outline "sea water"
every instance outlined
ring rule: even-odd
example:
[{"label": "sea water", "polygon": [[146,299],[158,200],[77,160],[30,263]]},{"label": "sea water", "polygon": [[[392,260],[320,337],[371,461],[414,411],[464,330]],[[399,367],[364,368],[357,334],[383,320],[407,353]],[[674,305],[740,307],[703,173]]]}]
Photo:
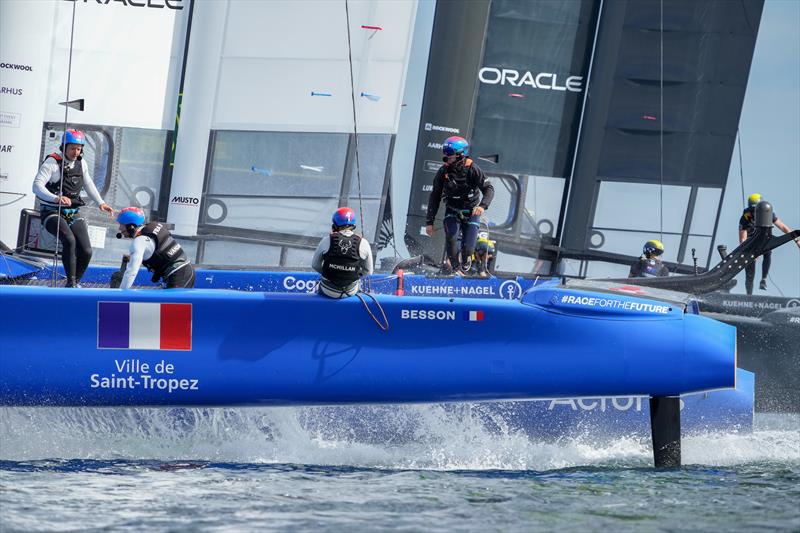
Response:
[{"label": "sea water", "polygon": [[[268,530],[361,531],[515,531],[608,530],[612,531],[701,530],[711,531],[800,530],[800,418],[796,415],[756,415],[754,432],[697,434],[683,438],[683,468],[654,470],[649,439],[637,435],[600,439],[588,434],[561,439],[539,439],[487,422],[469,409],[455,410],[432,406],[411,406],[378,412],[383,418],[371,440],[350,434],[339,413],[328,408],[212,409],[126,409],[0,408],[0,531],[109,529],[239,531]],[[364,407],[363,416],[374,417],[376,412]]]}]

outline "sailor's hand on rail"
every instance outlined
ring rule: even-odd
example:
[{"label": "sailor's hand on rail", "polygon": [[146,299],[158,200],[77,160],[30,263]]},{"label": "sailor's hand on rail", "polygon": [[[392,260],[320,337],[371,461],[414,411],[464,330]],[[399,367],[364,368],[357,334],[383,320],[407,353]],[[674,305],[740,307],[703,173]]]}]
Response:
[{"label": "sailor's hand on rail", "polygon": [[432,236],[434,232],[434,228],[433,225],[429,225],[431,224],[427,225],[426,226],[425,231],[428,236]]},{"label": "sailor's hand on rail", "polygon": [[60,196],[59,199],[58,199],[60,204],[67,206],[71,206],[71,199],[65,196]]},{"label": "sailor's hand on rail", "polygon": [[479,216],[483,214],[485,210],[484,209],[484,208],[480,206],[476,206],[473,210],[472,212],[472,216]]},{"label": "sailor's hand on rail", "polygon": [[107,204],[104,203],[99,206],[99,209],[109,214],[109,217],[112,218],[114,213],[113,208],[112,208]]}]

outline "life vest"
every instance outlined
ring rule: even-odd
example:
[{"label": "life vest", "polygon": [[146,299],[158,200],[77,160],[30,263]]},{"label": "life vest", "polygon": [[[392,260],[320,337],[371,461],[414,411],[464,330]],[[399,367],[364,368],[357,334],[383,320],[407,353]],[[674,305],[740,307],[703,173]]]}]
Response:
[{"label": "life vest", "polygon": [[53,158],[58,164],[61,175],[61,179],[56,182],[49,182],[45,184],[45,188],[52,194],[66,196],[71,200],[71,207],[79,207],[86,204],[81,198],[80,193],[84,185],[84,180],[82,160],[80,155],[70,169],[65,164],[62,168],[62,155],[58,153],[51,153],[44,159]]},{"label": "life vest", "polygon": [[339,286],[344,287],[353,283],[361,277],[361,261],[359,249],[362,237],[355,235],[346,236],[339,232],[335,232],[330,235],[330,241],[328,251],[323,254],[322,273],[324,278]]},{"label": "life vest", "polygon": [[444,181],[443,190],[446,202],[449,207],[460,209],[475,207],[479,203],[480,199],[479,183],[477,181],[477,173],[469,171],[473,163],[472,159],[466,158],[462,167],[455,171],[447,169],[444,174]]},{"label": "life vest", "polygon": [[155,250],[149,259],[143,260],[142,264],[153,273],[151,280],[155,282],[162,278],[165,278],[169,271],[174,271],[176,266],[182,263],[189,263],[188,258],[181,246],[171,235],[162,222],[150,222],[142,227],[138,234],[149,237],[155,241]]},{"label": "life vest", "polygon": [[491,240],[487,237],[479,237],[476,243],[475,254],[496,254],[496,242]]},{"label": "life vest", "polygon": [[[752,234],[756,230],[755,221],[755,208],[745,208],[739,222],[740,229],[747,231],[748,236]],[[772,217],[773,224],[777,219],[777,215],[773,212]]]},{"label": "life vest", "polygon": [[643,257],[640,258],[639,273],[639,277],[660,277],[668,275],[668,271],[664,265],[659,261]]}]

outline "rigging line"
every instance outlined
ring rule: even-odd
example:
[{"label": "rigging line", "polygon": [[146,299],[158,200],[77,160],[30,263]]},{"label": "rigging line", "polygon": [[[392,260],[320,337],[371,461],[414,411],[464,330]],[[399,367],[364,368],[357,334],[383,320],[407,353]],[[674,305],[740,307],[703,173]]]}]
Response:
[{"label": "rigging line", "polygon": [[737,138],[739,165],[740,181],[742,197],[742,204],[746,206],[746,199],[743,174],[742,159],[741,134],[740,130],[741,129],[737,128]]},{"label": "rigging line", "polygon": [[345,0],[346,21],[347,29],[348,55],[351,86],[351,96],[353,116],[354,135],[355,143],[355,155],[356,171],[358,187],[359,213],[362,223],[362,234],[365,227],[364,213],[363,209],[361,180],[360,173],[359,150],[355,91],[353,68],[351,40],[350,23],[348,0]]},{"label": "rigging line", "polygon": [[28,195],[25,193],[20,193],[4,191],[0,191],[0,194],[7,194],[12,196],[16,196],[17,198],[6,203],[0,203],[0,207],[5,207],[13,204],[21,200]]},{"label": "rigging line", "polygon": [[[371,294],[359,290],[356,295],[362,303],[364,307],[369,315],[382,331],[388,331],[389,327],[389,322],[382,307],[376,298]],[[376,305],[380,311],[384,322],[382,324],[369,307],[369,305],[362,295],[370,298]]]},{"label": "rigging line", "polygon": [[[743,166],[742,147],[741,132],[739,128],[737,128],[737,140],[739,164],[740,183],[741,187],[742,200],[742,204],[746,206],[747,205],[745,189],[744,185]],[[786,297],[776,282],[772,278],[769,273],[768,278],[772,284],[778,291],[781,296]]]},{"label": "rigging line", "polygon": [[399,257],[401,257],[396,247],[395,234],[393,226],[393,217],[392,219],[392,233],[391,237],[388,242],[388,243],[392,248],[394,252],[394,257],[396,261]]},{"label": "rigging line", "polygon": [[[64,174],[64,169],[66,161],[66,154],[62,152],[60,170],[59,195],[57,211],[56,228],[55,235],[56,239],[53,254],[53,265],[52,286],[56,285],[57,268],[61,221],[61,214],[62,210],[61,197],[63,196]],[[68,66],[65,103],[70,101],[71,69],[73,52],[75,19],[76,7],[77,2],[73,2],[72,9],[69,52],[68,59]],[[65,109],[64,126],[62,134],[62,140],[64,140],[68,124],[69,105],[65,105]],[[76,160],[76,164],[82,164],[82,160]],[[83,155],[83,149],[80,154]],[[46,231],[48,229],[42,228]]]},{"label": "rigging line", "polygon": [[4,252],[0,251],[0,257],[2,257],[6,268],[9,274],[8,279],[9,279],[11,283],[9,284],[13,285],[17,285],[17,279],[14,277],[10,276],[11,272],[11,268],[9,264],[6,252]]},{"label": "rigging line", "polygon": [[663,140],[664,130],[664,106],[663,102],[664,60],[664,54],[663,33],[664,29],[663,22],[663,0],[661,0],[660,5],[660,94],[659,128],[660,128],[659,136],[660,146],[660,185],[659,189],[660,203],[659,216],[660,214],[660,239],[663,243],[663,209],[664,211],[663,196],[664,168],[664,144]]},{"label": "rigging line", "polygon": [[772,284],[778,291],[781,296],[781,297],[785,297],[784,293],[783,292],[775,281],[772,279],[771,274],[768,274],[768,278]]},{"label": "rigging line", "polygon": [[597,14],[586,78],[586,83],[580,108],[580,116],[575,134],[575,146],[572,152],[572,160],[569,175],[563,187],[561,204],[559,208],[559,217],[555,232],[555,236],[558,241],[559,249],[556,253],[555,259],[551,262],[551,273],[555,273],[562,260],[561,258],[563,242],[563,237],[567,227],[566,221],[571,197],[574,193],[575,172],[578,160],[578,150],[582,150],[581,143],[581,136],[583,132],[587,105],[589,100],[588,96],[591,84],[599,33],[604,10],[605,0],[599,0],[599,6]]}]

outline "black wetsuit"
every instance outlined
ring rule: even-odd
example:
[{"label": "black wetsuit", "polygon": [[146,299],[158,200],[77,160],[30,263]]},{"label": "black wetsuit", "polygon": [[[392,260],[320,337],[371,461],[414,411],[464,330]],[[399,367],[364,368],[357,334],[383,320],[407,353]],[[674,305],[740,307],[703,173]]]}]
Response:
[{"label": "black wetsuit", "polygon": [[643,256],[638,260],[632,264],[629,273],[629,277],[661,277],[669,275],[669,269],[659,260]]},{"label": "black wetsuit", "polygon": [[[746,230],[749,238],[755,230],[755,208],[745,208],[739,222],[739,230]],[[754,260],[745,266],[745,287],[748,295],[752,295],[755,275],[756,271],[756,264]],[[762,280],[766,280],[768,276],[771,264],[771,257],[772,253],[771,250],[762,254],[763,259],[762,270]],[[773,224],[778,218],[773,212]]]},{"label": "black wetsuit", "polygon": [[461,256],[466,263],[470,261],[474,252],[480,223],[480,216],[471,214],[474,207],[481,206],[485,211],[490,205],[494,195],[494,189],[481,170],[469,157],[441,166],[434,178],[432,190],[428,202],[426,224],[432,226],[443,198],[446,206],[444,221],[444,227],[446,238],[446,252],[453,269],[457,268],[460,263],[458,249],[458,236],[461,232]]},{"label": "black wetsuit", "polygon": [[195,281],[195,275],[194,270],[181,246],[171,235],[162,222],[151,222],[142,227],[139,233],[152,239],[155,243],[155,250],[149,259],[141,261],[152,274],[152,281],[157,282],[162,278],[167,288],[193,288]]},{"label": "black wetsuit", "polygon": [[83,163],[80,155],[70,167],[66,164],[62,165],[63,156],[55,152],[46,157],[43,163],[52,158],[59,166],[59,172],[63,168],[62,178],[55,182],[49,182],[44,186],[51,194],[65,196],[70,199],[71,205],[67,206],[41,201],[40,214],[41,223],[46,230],[58,238],[61,249],[62,261],[67,279],[66,286],[75,288],[91,262],[92,250],[87,224],[84,218],[80,216],[79,208],[85,204],[80,195],[84,185]]}]

